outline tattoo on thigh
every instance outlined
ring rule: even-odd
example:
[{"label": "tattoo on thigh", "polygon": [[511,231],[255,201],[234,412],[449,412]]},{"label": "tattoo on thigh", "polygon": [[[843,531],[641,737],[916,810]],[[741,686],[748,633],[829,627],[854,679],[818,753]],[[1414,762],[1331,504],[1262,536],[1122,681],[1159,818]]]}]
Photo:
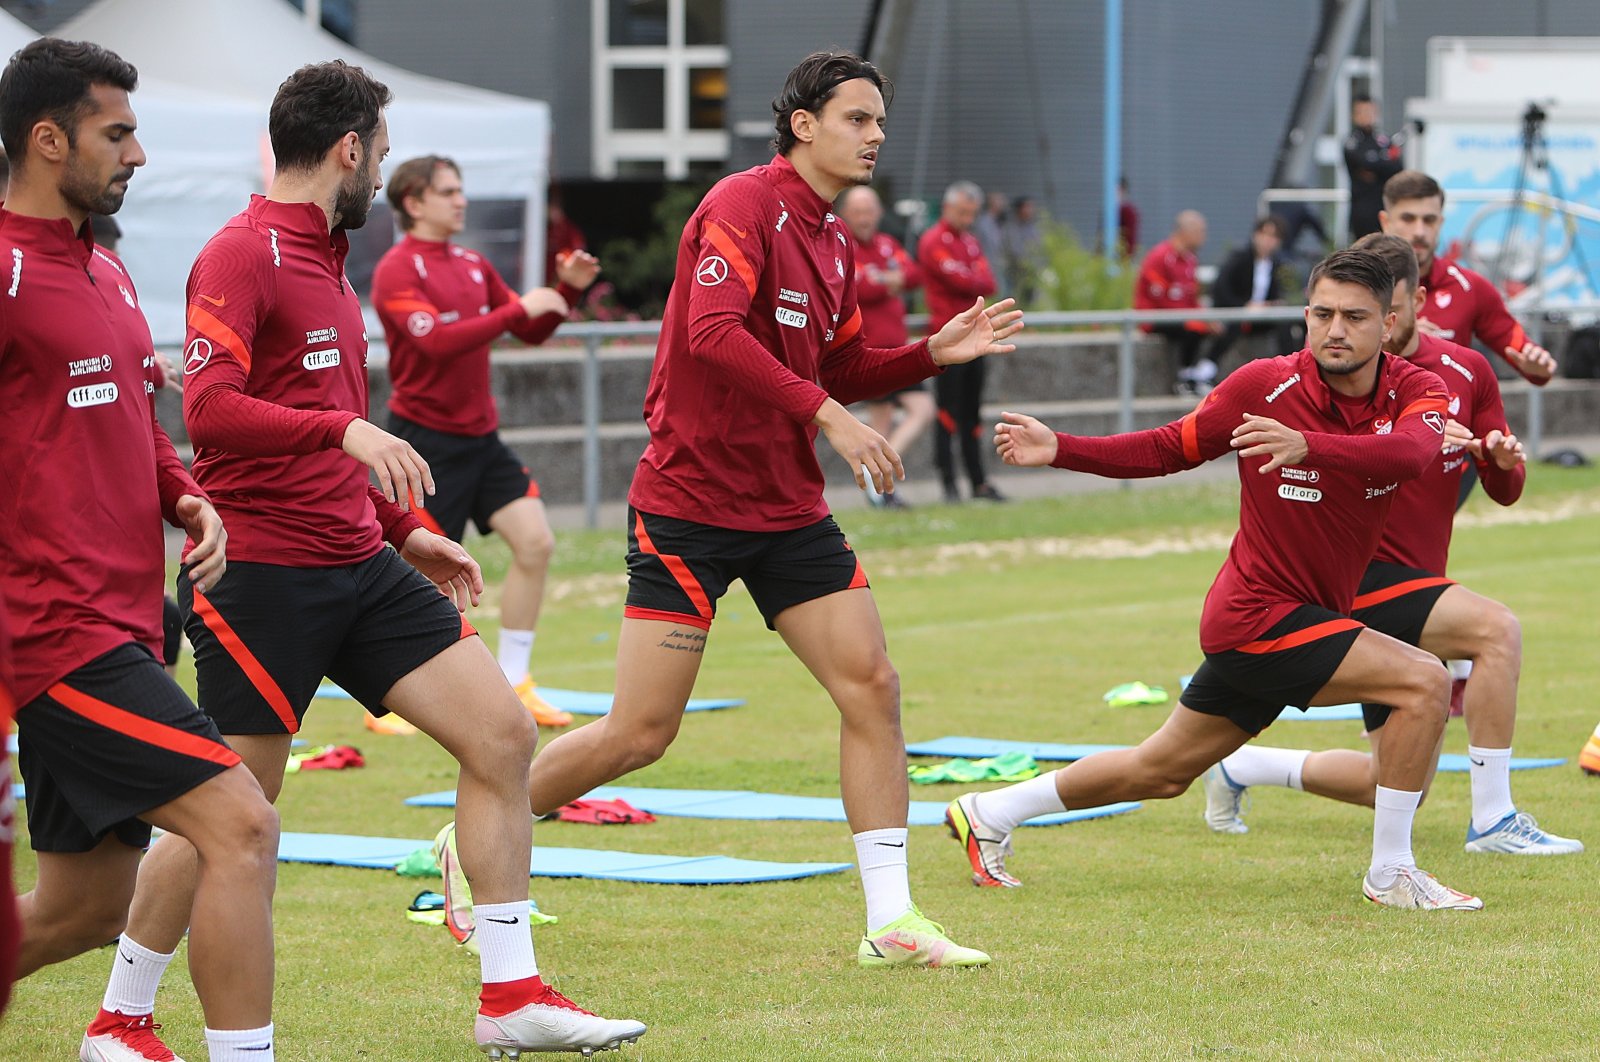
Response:
[{"label": "tattoo on thigh", "polygon": [[662,648],[675,651],[703,654],[707,639],[705,631],[692,629],[675,629],[669,632],[666,636],[658,645]]}]

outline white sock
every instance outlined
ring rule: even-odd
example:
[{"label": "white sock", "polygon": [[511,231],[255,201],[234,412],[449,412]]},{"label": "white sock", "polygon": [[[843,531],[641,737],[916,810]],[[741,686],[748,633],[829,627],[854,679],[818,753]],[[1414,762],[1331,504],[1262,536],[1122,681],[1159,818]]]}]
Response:
[{"label": "white sock", "polygon": [[1452,680],[1464,680],[1469,677],[1473,669],[1473,660],[1451,660],[1446,663]]},{"label": "white sock", "polygon": [[528,917],[529,908],[527,900],[497,904],[475,904],[473,910],[475,937],[480,946],[480,957],[483,983],[488,984],[526,979],[538,973]]},{"label": "white sock", "polygon": [[1011,833],[1022,822],[1040,815],[1062,812],[1066,809],[1056,790],[1056,771],[1051,771],[1031,779],[996,790],[975,794],[975,809],[985,826],[1001,834]]},{"label": "white sock", "polygon": [[245,1030],[215,1030],[208,1027],[203,1030],[211,1062],[274,1062],[273,1037],[274,1026],[270,1023],[262,1028]]},{"label": "white sock", "polygon": [[535,631],[501,628],[497,651],[498,664],[509,682],[515,687],[530,677],[530,653],[536,637]]},{"label": "white sock", "polygon": [[160,981],[175,953],[162,954],[143,947],[124,934],[118,943],[102,1006],[108,1012],[114,1011],[133,1017],[152,1014]]},{"label": "white sock", "polygon": [[1227,777],[1237,785],[1246,787],[1261,785],[1285,787],[1302,790],[1302,770],[1310,751],[1246,745],[1220,762]]},{"label": "white sock", "polygon": [[1469,745],[1468,749],[1472,799],[1472,825],[1479,833],[1487,830],[1515,811],[1510,791],[1509,766],[1512,753],[1511,748],[1489,749]]},{"label": "white sock", "polygon": [[1377,785],[1375,796],[1372,859],[1368,876],[1375,887],[1384,889],[1393,883],[1395,869],[1415,867],[1411,844],[1412,823],[1422,795],[1420,791],[1400,791]]},{"label": "white sock", "polygon": [[867,906],[867,931],[871,933],[888,925],[909,911],[911,904],[906,846],[908,835],[907,828],[886,828],[853,834]]}]

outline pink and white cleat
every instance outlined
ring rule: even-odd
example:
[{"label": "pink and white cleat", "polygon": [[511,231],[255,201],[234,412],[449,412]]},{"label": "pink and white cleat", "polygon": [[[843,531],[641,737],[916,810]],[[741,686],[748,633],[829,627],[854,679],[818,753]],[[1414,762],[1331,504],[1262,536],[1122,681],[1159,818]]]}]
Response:
[{"label": "pink and white cleat", "polygon": [[605,1019],[580,1007],[559,992],[546,985],[533,1000],[516,1010],[499,1016],[478,1013],[474,1028],[476,1042],[491,1060],[517,1059],[525,1052],[577,1052],[588,1058],[597,1051],[618,1050],[625,1043],[635,1043],[646,1031],[646,1026],[638,1021]]}]

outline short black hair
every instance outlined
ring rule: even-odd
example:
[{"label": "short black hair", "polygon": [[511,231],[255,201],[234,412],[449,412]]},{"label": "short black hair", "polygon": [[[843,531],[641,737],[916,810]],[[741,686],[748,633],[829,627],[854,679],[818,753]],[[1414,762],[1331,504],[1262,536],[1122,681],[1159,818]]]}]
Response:
[{"label": "short black hair", "polygon": [[1352,107],[1359,104],[1366,103],[1371,103],[1375,102],[1372,96],[1367,93],[1359,93],[1354,95],[1351,100]]},{"label": "short black hair", "polygon": [[0,77],[0,142],[17,170],[25,169],[29,133],[38,122],[49,119],[62,128],[70,145],[75,144],[78,125],[90,108],[91,90],[95,85],[108,85],[131,93],[137,88],[138,74],[135,67],[114,53],[94,43],[47,37],[33,41],[16,52]]},{"label": "short black hair", "polygon": [[1372,233],[1360,238],[1351,249],[1372,252],[1382,257],[1392,272],[1396,285],[1405,284],[1411,293],[1415,294],[1419,281],[1419,268],[1414,250],[1407,241],[1399,237],[1382,233]]},{"label": "short black hair", "polygon": [[302,66],[280,85],[269,112],[269,138],[279,170],[311,170],[317,167],[327,153],[346,133],[355,132],[366,151],[370,149],[384,110],[394,99],[390,89],[359,67],[337,60]]},{"label": "short black hair", "polygon": [[771,103],[775,116],[775,135],[770,145],[777,154],[787,156],[798,141],[792,130],[791,119],[796,111],[820,112],[842,83],[859,78],[871,81],[883,95],[886,108],[893,96],[893,85],[876,66],[856,54],[846,51],[819,51],[809,55],[790,71],[780,93]]},{"label": "short black hair", "polygon": [[447,167],[461,177],[460,166],[451,158],[439,155],[428,155],[404,161],[394,168],[387,182],[386,194],[401,230],[409,231],[415,223],[403,206],[407,198],[420,198],[431,185],[432,177],[438,168]]},{"label": "short black hair", "polygon": [[1373,250],[1351,248],[1334,252],[1323,259],[1311,271],[1306,290],[1309,295],[1323,279],[1360,285],[1372,293],[1386,314],[1391,304],[1395,282],[1395,276],[1384,256]]}]

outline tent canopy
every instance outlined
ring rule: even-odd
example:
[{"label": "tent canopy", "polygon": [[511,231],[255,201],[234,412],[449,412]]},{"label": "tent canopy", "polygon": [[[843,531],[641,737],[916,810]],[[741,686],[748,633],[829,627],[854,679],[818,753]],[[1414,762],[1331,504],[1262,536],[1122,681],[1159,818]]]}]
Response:
[{"label": "tent canopy", "polygon": [[388,113],[391,162],[434,152],[456,159],[475,197],[522,201],[524,233],[521,258],[525,285],[537,281],[543,266],[544,198],[548,177],[549,109],[544,103],[422,76],[370,57],[305,21],[283,0],[102,0],[55,31],[58,37],[95,41],[138,66],[142,80],[134,104],[149,162],[134,179],[119,220],[126,236],[121,249],[140,288],[140,299],[158,344],[182,343],[184,286],[190,264],[206,240],[246,203],[249,193],[263,191],[273,166],[265,127],[271,100],[285,77],[304,64],[339,58],[360,66],[388,85],[395,95]]}]

